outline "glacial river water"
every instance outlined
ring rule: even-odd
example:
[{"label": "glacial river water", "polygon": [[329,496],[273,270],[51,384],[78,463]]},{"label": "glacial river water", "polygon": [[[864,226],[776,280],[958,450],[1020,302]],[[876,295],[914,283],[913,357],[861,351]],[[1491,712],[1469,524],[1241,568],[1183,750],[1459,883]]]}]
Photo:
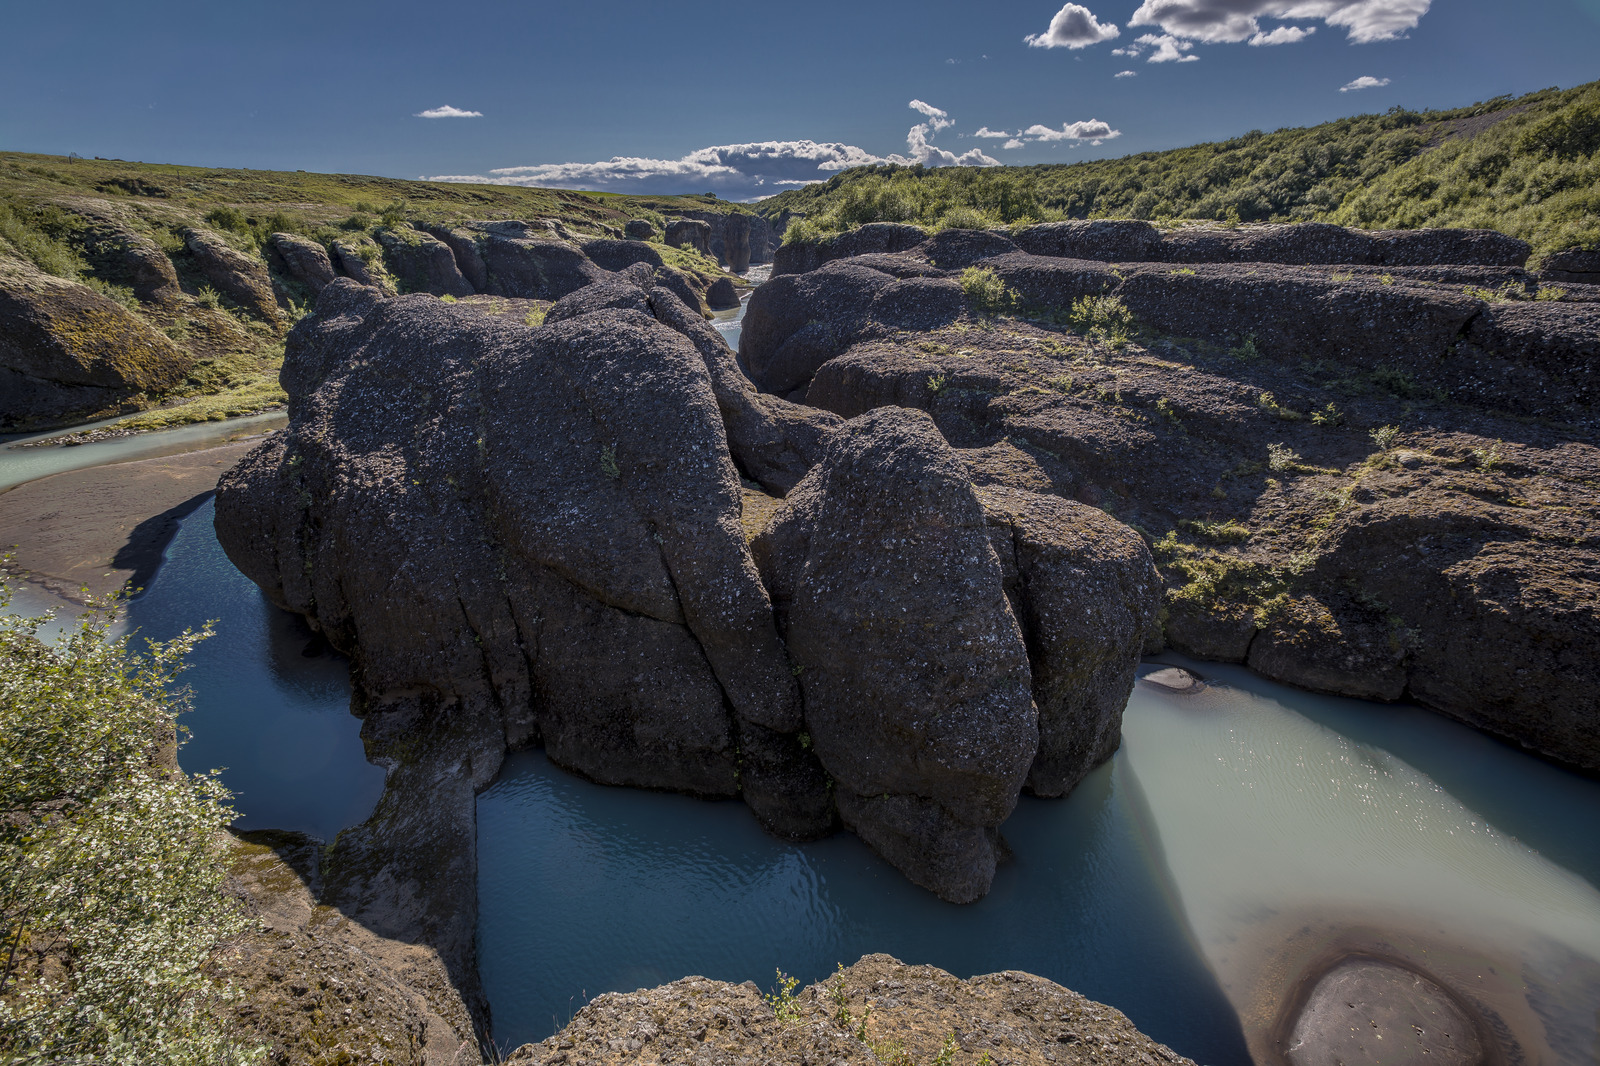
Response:
[{"label": "glacial river water", "polygon": [[[1249,1063],[1248,1038],[1269,1028],[1296,976],[1340,951],[1383,955],[1425,969],[1501,1020],[1535,1064],[1600,1061],[1600,783],[1573,776],[1424,710],[1313,695],[1267,682],[1239,668],[1167,658],[1209,681],[1191,694],[1141,682],[1129,702],[1122,750],[1063,801],[1022,800],[1003,830],[1013,852],[986,899],[967,908],[944,904],[908,883],[849,834],[795,846],[764,835],[743,805],[597,786],[555,769],[539,750],[516,753],[479,801],[480,965],[502,1047],[548,1036],[598,992],[639,988],[693,973],[771,987],[777,968],[810,982],[872,950],[941,966],[963,977],[1003,969],[1028,969],[1118,1007],[1149,1034],[1212,1066]],[[214,617],[219,633],[200,647],[185,680],[196,696],[182,761],[188,769],[223,767],[244,826],[294,828],[325,838],[367,816],[381,789],[383,772],[363,760],[345,661],[319,647],[301,622],[271,608],[220,552],[208,504],[185,519],[148,591],[129,605],[128,624],[156,639]],[[11,453],[0,452],[0,482],[17,475]]]}]

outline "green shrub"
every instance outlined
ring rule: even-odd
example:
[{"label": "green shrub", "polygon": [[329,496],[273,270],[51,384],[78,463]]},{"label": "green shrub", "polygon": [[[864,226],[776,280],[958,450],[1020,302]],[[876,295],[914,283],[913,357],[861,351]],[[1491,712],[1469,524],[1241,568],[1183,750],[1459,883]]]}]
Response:
[{"label": "green shrub", "polygon": [[221,205],[211,210],[205,217],[205,221],[216,229],[226,230],[244,235],[252,234],[252,228],[245,214],[236,208],[226,205]]},{"label": "green shrub", "polygon": [[39,212],[25,213],[15,210],[11,205],[0,203],[0,241],[10,245],[18,254],[31,261],[41,270],[47,273],[72,280],[79,279],[85,265],[69,242],[53,235],[41,226]]},{"label": "green shrub", "polygon": [[971,206],[956,206],[943,213],[936,222],[936,228],[940,230],[962,229],[967,230],[979,230],[992,228],[997,225],[997,221],[983,212]]},{"label": "green shrub", "polygon": [[1083,296],[1073,302],[1069,315],[1069,322],[1075,331],[1095,336],[1104,336],[1123,343],[1135,329],[1135,318],[1120,298],[1114,295]]},{"label": "green shrub", "polygon": [[[236,906],[222,894],[228,793],[210,777],[178,772],[160,752],[173,735],[183,703],[171,690],[187,653],[210,632],[191,633],[134,652],[129,637],[111,639],[114,611],[91,611],[76,628],[51,643],[38,635],[43,618],[0,617],[0,941],[7,951],[0,977],[0,1061],[91,1061],[119,1066],[239,1064],[258,1060],[263,1050],[241,1047],[216,1010],[232,993],[204,972],[217,943],[241,932],[245,923]],[[10,588],[0,588],[0,611],[10,602]]]},{"label": "green shrub", "polygon": [[1020,299],[991,268],[969,267],[961,275],[960,284],[972,307],[981,313],[998,314],[1016,310]]}]

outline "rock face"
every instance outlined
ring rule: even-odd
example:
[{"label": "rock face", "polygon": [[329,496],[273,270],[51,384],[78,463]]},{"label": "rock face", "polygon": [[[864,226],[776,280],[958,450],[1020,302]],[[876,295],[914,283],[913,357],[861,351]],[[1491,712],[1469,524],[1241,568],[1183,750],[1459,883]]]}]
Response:
[{"label": "rock face", "polygon": [[800,990],[783,1019],[750,981],[738,986],[695,976],[635,993],[609,993],[596,997],[560,1032],[539,1044],[526,1045],[509,1054],[505,1062],[543,1066],[580,1061],[596,1064],[695,1062],[707,1064],[849,1063],[870,1066],[885,1062],[1009,1063],[1042,1066],[1048,1063],[1184,1066],[1192,1061],[1141,1034],[1122,1013],[1039,977],[1013,970],[961,980],[933,966],[908,966],[887,955],[869,955],[832,978]]},{"label": "rock face", "polygon": [[217,234],[189,227],[182,234],[186,247],[207,279],[221,292],[264,321],[275,324],[279,322],[278,308],[265,265],[258,259],[232,248]]},{"label": "rock face", "polygon": [[712,255],[709,244],[711,227],[709,223],[696,219],[675,219],[667,223],[665,231],[665,242],[672,247],[686,247],[706,255]]},{"label": "rock face", "polygon": [[1600,250],[1586,250],[1576,248],[1561,251],[1547,257],[1540,268],[1541,276],[1548,281],[1600,285]]},{"label": "rock face", "polygon": [[378,239],[384,249],[389,271],[404,292],[426,292],[435,295],[468,296],[476,291],[459,269],[455,256],[448,244],[422,231],[408,227],[397,227],[378,230]]},{"label": "rock face", "polygon": [[274,233],[269,236],[268,247],[277,258],[277,264],[283,272],[303,285],[313,295],[319,294],[335,277],[333,266],[324,247],[317,242],[299,236],[283,233]]},{"label": "rock face", "polygon": [[738,308],[740,301],[739,294],[729,279],[725,278],[720,278],[707,289],[706,298],[707,305],[713,310],[724,310]]},{"label": "rock face", "polygon": [[805,721],[821,763],[837,783],[835,799],[845,823],[916,882],[960,903],[981,897],[993,879],[999,824],[1009,815],[1038,748],[1038,716],[1032,701],[1027,650],[1002,588],[1002,569],[989,544],[986,522],[966,471],[925,414],[887,407],[851,422],[832,436],[824,460],[802,481],[754,546],[805,695]]},{"label": "rock face", "polygon": [[686,212],[688,218],[706,223],[709,228],[707,235],[707,246],[710,254],[714,255],[730,271],[741,274],[747,271],[752,261],[759,262],[763,260],[752,258],[752,220],[757,217],[740,211],[724,212]]},{"label": "rock face", "polygon": [[[1103,508],[1148,532],[1168,583],[1163,639],[1187,654],[1246,662],[1265,675],[1308,687],[1376,699],[1412,699],[1562,763],[1600,772],[1600,717],[1586,691],[1600,682],[1600,505],[1578,487],[1600,478],[1600,322],[1589,300],[1521,299],[1518,267],[1430,262],[1442,255],[1516,261],[1519,248],[1477,233],[1357,234],[1298,226],[1244,235],[1289,258],[1314,239],[1328,257],[1357,237],[1424,266],[1288,266],[1284,264],[1105,262],[1010,252],[975,259],[997,235],[941,236],[897,253],[872,251],[775,279],[751,297],[739,357],[759,388],[852,418],[887,405],[925,409],[985,483],[1053,494]],[[1015,314],[995,318],[974,307],[939,310],[946,261],[988,269],[1016,295]],[[1140,228],[1076,225],[1053,230],[1056,249],[1086,253],[1088,240],[1138,243]],[[874,249],[908,238],[898,227],[845,236]],[[1493,292],[1460,280],[1499,271],[1514,285]],[[1038,649],[1029,638],[1037,705],[1045,718]]]},{"label": "rock face", "polygon": [[[335,281],[290,336],[282,378],[290,399],[290,428],[249,454],[219,485],[216,530],[228,556],[280,606],[302,614],[356,661],[369,752],[400,751],[379,816],[340,843],[340,854],[374,870],[393,861],[429,900],[464,876],[437,858],[454,854],[470,870],[470,812],[471,793],[491,780],[504,749],[540,742],[555,762],[601,782],[743,798],[768,830],[797,839],[828,832],[840,817],[912,878],[952,900],[974,900],[989,888],[1002,822],[1024,784],[1058,795],[1116,748],[1120,707],[1157,593],[1148,554],[1135,535],[1096,513],[1018,491],[984,512],[970,470],[922,413],[881,411],[856,423],[755,392],[718,334],[643,261],[611,274],[582,259],[599,277],[555,302],[537,329],[480,309]],[[402,794],[433,794],[428,864],[406,855]],[[750,552],[742,475],[789,498]],[[395,888],[355,882],[343,892],[362,913],[400,910]],[[470,957],[470,926],[450,911],[433,937],[450,960]],[[1049,740],[1041,749],[1039,692]]]},{"label": "rock face", "polygon": [[116,411],[120,404],[136,394],[169,389],[182,382],[194,358],[119,305],[85,286],[48,275],[21,261],[0,259],[0,428],[15,430],[56,426]]},{"label": "rock face", "polygon": [[650,221],[643,219],[634,219],[628,221],[624,227],[624,231],[629,240],[648,241],[658,236],[659,232]]}]

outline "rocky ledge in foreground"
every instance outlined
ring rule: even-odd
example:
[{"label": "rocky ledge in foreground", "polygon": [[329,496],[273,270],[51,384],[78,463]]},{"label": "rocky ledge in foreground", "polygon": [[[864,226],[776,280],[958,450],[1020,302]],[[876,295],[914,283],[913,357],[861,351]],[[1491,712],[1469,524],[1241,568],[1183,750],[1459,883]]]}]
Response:
[{"label": "rocky ledge in foreground", "polygon": [[851,418],[886,406],[923,409],[956,449],[989,457],[985,479],[1091,504],[1140,530],[1154,549],[1167,585],[1160,641],[1199,658],[1246,662],[1263,675],[1318,690],[1381,700],[1411,699],[1586,773],[1600,773],[1600,371],[1600,306],[1576,285],[1554,285],[1517,267],[1527,251],[1503,236],[1457,230],[1374,235],[1315,225],[1159,236],[1144,223],[1093,222],[1036,227],[1016,235],[876,225],[780,256],[779,269],[799,269],[813,251],[821,266],[775,278],[750,298],[739,360],[762,390]]},{"label": "rocky ledge in foreground", "polygon": [[1043,1066],[1048,1063],[1147,1066],[1193,1062],[1142,1034],[1120,1012],[1039,977],[1013,970],[961,980],[936,967],[906,965],[887,955],[874,954],[789,998],[763,997],[753,983],[733,984],[693,976],[652,989],[601,995],[586,1005],[566,1028],[541,1043],[519,1047],[504,1061],[540,1066],[682,1063],[718,1066],[802,1063],[901,1066],[938,1063],[942,1066]]}]

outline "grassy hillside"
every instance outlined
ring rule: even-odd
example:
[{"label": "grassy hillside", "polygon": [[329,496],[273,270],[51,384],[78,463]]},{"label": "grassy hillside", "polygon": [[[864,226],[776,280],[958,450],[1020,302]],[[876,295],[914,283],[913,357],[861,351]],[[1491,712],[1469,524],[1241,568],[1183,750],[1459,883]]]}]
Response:
[{"label": "grassy hillside", "polygon": [[[330,246],[337,239],[364,248],[382,273],[382,250],[372,238],[380,229],[420,222],[496,219],[555,219],[578,238],[617,232],[628,219],[647,218],[662,227],[665,217],[690,211],[749,212],[753,209],[708,196],[644,197],[501,186],[412,181],[366,176],[208,168],[0,152],[0,257],[27,259],[47,273],[81,282],[114,299],[196,356],[197,365],[182,386],[167,394],[138,397],[130,406],[147,409],[124,422],[133,429],[252,413],[284,402],[276,380],[283,354],[282,324],[265,322],[213,290],[185,247],[181,231],[197,225],[217,232],[238,250],[260,259],[265,238],[275,231],[298,233]],[[177,301],[140,302],[123,251],[127,235],[154,242],[172,261],[183,289]],[[721,275],[716,263],[692,252],[661,247],[668,263],[706,275]],[[296,284],[274,277],[290,302],[287,317],[291,323],[312,301]]]},{"label": "grassy hillside", "polygon": [[902,221],[932,227],[1013,225],[1072,218],[1208,219],[1229,222],[1327,221],[1365,228],[1473,227],[1493,229],[1528,240],[1539,254],[1573,246],[1600,246],[1600,81],[1564,91],[1552,89],[1449,111],[1416,113],[1397,108],[1380,115],[1358,116],[1307,128],[1249,133],[1228,141],[1077,164],[990,168],[864,167],[842,172],[824,183],[783,193],[759,205],[770,218],[787,211],[805,215],[789,239],[823,236],[874,221]]}]

